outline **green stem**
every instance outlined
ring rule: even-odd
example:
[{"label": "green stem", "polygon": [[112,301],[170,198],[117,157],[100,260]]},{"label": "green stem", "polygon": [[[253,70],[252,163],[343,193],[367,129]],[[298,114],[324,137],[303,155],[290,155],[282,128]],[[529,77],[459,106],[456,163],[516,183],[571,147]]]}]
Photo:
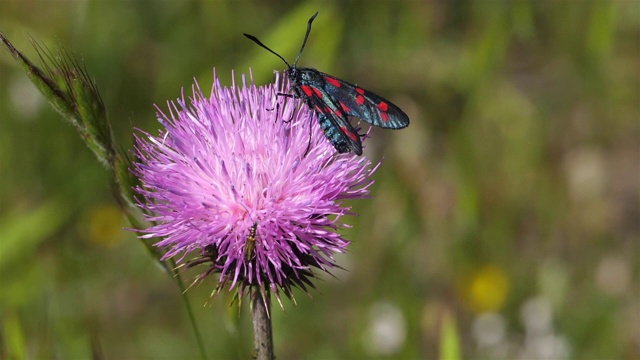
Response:
[{"label": "green stem", "polygon": [[272,323],[269,315],[270,309],[270,294],[268,290],[261,289],[261,292],[256,286],[251,290],[252,319],[254,330],[255,359],[260,360],[275,360],[272,331]]}]

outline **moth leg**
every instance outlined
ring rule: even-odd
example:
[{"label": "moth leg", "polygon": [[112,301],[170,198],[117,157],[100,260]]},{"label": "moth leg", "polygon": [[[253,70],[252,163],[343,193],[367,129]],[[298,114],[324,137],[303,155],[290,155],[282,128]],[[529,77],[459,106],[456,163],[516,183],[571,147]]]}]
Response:
[{"label": "moth leg", "polygon": [[276,114],[274,122],[274,124],[277,123],[278,117],[280,110],[280,104],[278,103],[276,103],[276,107],[274,108],[268,108],[265,110],[270,111],[274,111],[275,109]]},{"label": "moth leg", "polygon": [[307,148],[303,156],[304,157],[306,157],[308,154],[310,150],[311,143],[312,137],[312,127],[313,121],[309,121],[309,139]]},{"label": "moth leg", "polygon": [[[277,93],[277,96],[280,96],[290,98],[298,98],[300,97],[291,94],[285,93]],[[284,123],[289,123],[293,120],[293,116],[287,121],[288,120],[283,120]]]}]

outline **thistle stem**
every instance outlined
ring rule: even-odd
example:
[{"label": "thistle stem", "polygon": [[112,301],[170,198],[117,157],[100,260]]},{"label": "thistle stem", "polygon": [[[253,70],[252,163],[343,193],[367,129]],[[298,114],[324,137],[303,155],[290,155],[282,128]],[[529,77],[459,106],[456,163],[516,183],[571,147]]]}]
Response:
[{"label": "thistle stem", "polygon": [[254,335],[255,359],[260,360],[274,360],[275,358],[273,345],[272,326],[270,316],[270,292],[263,289],[260,291],[256,286],[251,293],[251,303],[252,319],[254,331]]}]

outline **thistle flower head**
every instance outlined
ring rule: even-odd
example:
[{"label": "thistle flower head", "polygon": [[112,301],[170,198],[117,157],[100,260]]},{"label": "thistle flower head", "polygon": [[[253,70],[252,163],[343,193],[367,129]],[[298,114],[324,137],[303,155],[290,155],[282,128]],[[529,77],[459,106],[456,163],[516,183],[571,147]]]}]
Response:
[{"label": "thistle flower head", "polygon": [[292,299],[291,289],[296,286],[306,290],[316,275],[315,270],[328,271],[335,266],[333,254],[343,252],[349,243],[336,231],[348,225],[342,223],[342,216],[354,214],[343,203],[344,199],[366,197],[372,181],[368,176],[375,170],[367,159],[350,154],[338,154],[321,132],[314,113],[299,104],[299,100],[277,95],[288,92],[288,84],[277,75],[274,84],[257,87],[243,75],[241,86],[222,87],[214,74],[214,83],[210,98],[205,97],[196,83],[192,88],[193,96],[169,103],[169,114],[158,111],[158,119],[166,129],[156,136],[144,133],[137,137],[136,148],[138,159],[134,170],[141,180],[139,205],[153,225],[142,232],[142,237],[159,239],[156,246],[166,250],[163,260],[175,256],[178,262],[190,266],[206,264],[207,268],[196,280],[201,280],[211,274],[219,274],[218,292],[227,285],[243,294],[247,287],[254,285],[274,292],[279,300],[279,290]]}]

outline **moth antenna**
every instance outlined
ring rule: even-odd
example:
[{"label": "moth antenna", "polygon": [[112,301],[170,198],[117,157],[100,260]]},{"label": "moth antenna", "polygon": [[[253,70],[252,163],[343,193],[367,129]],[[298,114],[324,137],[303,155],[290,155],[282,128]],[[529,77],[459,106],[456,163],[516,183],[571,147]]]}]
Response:
[{"label": "moth antenna", "polygon": [[318,12],[316,12],[309,20],[307,29],[304,40],[302,44],[301,48],[297,56],[293,65],[294,69],[295,68],[300,57],[305,47],[307,41],[310,34],[312,23],[318,14]]},{"label": "moth antenna", "polygon": [[260,46],[264,48],[281,59],[287,66],[289,68],[291,68],[291,65],[280,55],[265,45],[258,39],[254,36],[244,33],[243,32],[244,36],[245,36]]}]

